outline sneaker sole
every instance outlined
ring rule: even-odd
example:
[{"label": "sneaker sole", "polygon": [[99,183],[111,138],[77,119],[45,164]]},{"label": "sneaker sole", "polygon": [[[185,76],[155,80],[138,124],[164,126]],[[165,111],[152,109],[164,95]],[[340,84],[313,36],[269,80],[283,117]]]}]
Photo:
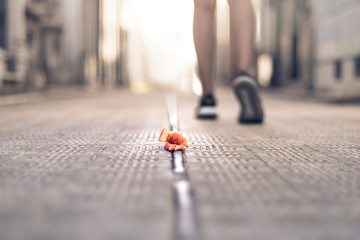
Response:
[{"label": "sneaker sole", "polygon": [[253,81],[247,76],[240,76],[235,79],[233,83],[233,87],[235,94],[239,101],[241,105],[242,110],[238,121],[241,123],[263,123],[263,114],[260,101],[256,87]]},{"label": "sneaker sole", "polygon": [[196,113],[196,117],[199,119],[216,119],[217,117],[217,115],[215,111],[214,107],[200,107],[202,108],[198,108]]}]

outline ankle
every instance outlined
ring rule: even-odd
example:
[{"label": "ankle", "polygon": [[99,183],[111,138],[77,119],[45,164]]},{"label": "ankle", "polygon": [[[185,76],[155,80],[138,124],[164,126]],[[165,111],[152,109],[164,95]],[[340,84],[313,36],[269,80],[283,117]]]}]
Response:
[{"label": "ankle", "polygon": [[215,106],[216,104],[216,100],[213,95],[204,95],[206,96],[202,96],[201,99],[201,105],[210,105]]},{"label": "ankle", "polygon": [[214,98],[214,94],[210,93],[211,94],[204,94],[200,97],[203,98]]},{"label": "ankle", "polygon": [[241,69],[242,70],[237,70],[233,76],[232,80],[233,80],[237,77],[240,76],[248,76],[254,78],[255,78],[255,73],[253,71],[249,71]]}]

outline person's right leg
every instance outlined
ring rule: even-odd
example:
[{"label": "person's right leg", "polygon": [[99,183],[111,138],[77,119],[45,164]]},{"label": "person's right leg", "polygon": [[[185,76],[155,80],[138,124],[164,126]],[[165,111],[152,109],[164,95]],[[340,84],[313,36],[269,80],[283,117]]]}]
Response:
[{"label": "person's right leg", "polygon": [[233,72],[234,70],[233,74],[236,74],[236,71],[244,71],[251,75],[255,75],[254,57],[255,55],[255,15],[253,7],[250,0],[228,0],[230,8],[230,50]]},{"label": "person's right leg", "polygon": [[203,91],[203,95],[198,108],[197,109],[197,118],[215,118],[216,114],[214,109],[215,105],[215,100],[213,96],[213,85],[212,81],[214,49],[214,44],[215,40],[214,33],[214,22],[215,16],[216,0],[194,0],[194,16],[193,27],[194,43],[198,60],[199,74]]},{"label": "person's right leg", "polygon": [[232,83],[236,95],[241,105],[241,112],[239,118],[239,122],[246,123],[259,123],[263,121],[263,114],[261,105],[254,76],[255,74],[255,64],[254,60],[255,54],[255,15],[251,0],[228,0],[230,7],[230,43],[231,73],[233,81]]}]

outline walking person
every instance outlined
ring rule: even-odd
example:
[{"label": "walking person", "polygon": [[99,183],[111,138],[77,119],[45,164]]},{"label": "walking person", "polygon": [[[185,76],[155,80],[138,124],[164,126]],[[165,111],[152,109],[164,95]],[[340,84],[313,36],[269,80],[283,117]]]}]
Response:
[{"label": "walking person", "polygon": [[[255,77],[255,24],[256,22],[254,10],[250,0],[228,0],[230,8],[230,57],[232,82],[232,86],[236,96],[241,106],[241,110],[238,119],[239,123],[261,123],[263,120],[263,114]],[[201,82],[203,93],[196,111],[196,115],[198,119],[215,119],[217,115],[215,110],[216,102],[214,95],[212,72],[214,53],[215,38],[214,31],[214,25],[216,4],[216,0],[194,0],[194,20],[193,25],[194,41],[199,67],[199,75]]]}]

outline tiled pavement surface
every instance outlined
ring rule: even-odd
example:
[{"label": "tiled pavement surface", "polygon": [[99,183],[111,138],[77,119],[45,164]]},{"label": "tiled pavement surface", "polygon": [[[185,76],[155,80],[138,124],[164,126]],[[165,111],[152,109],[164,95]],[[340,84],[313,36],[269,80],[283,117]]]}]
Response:
[{"label": "tiled pavement surface", "polygon": [[[157,140],[161,129],[168,126],[164,95],[159,93],[135,94],[122,90],[117,92],[83,95],[77,98],[61,99],[48,96],[44,99],[25,104],[0,105],[0,239],[32,239],[173,239],[174,205],[171,193],[171,185],[173,178],[170,167],[170,155]],[[179,108],[180,128],[188,137],[190,146],[186,153],[187,167],[194,191],[203,239],[347,239],[360,239],[360,105],[336,105],[283,99],[269,95],[264,96],[266,120],[262,125],[240,125],[236,123],[238,107],[229,90],[221,89],[218,93],[220,118],[215,121],[199,122],[192,117],[196,96],[179,95]]]},{"label": "tiled pavement surface", "polygon": [[264,124],[252,126],[236,124],[238,107],[233,96],[226,91],[220,91],[219,101],[220,119],[214,122],[201,122],[192,120],[192,111],[188,107],[191,101],[183,100],[180,115],[182,129],[189,137],[192,148],[187,151],[188,167],[196,194],[203,231],[206,239],[356,239],[360,237],[360,106],[331,105],[280,99],[272,97],[264,97],[266,119]]}]

